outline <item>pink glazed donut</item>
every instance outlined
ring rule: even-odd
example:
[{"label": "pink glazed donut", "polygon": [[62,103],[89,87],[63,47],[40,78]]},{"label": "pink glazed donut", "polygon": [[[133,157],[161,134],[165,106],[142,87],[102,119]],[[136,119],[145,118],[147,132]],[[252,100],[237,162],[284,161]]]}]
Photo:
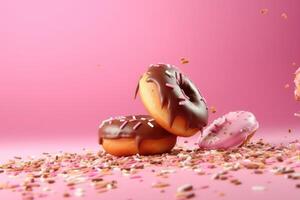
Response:
[{"label": "pink glazed donut", "polygon": [[198,142],[200,149],[213,150],[222,150],[231,149],[242,146],[244,144],[249,141],[249,139],[253,136],[257,129],[258,129],[259,125],[255,117],[251,112],[241,111],[231,112],[217,119],[212,123],[204,130],[202,135],[199,139]]}]

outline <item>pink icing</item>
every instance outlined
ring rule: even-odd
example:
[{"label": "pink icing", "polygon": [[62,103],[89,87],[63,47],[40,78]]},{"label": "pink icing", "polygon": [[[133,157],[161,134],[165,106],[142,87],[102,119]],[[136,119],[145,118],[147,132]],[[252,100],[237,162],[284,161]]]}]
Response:
[{"label": "pink icing", "polygon": [[206,128],[203,132],[198,141],[199,147],[202,149],[230,149],[238,147],[244,143],[248,137],[258,129],[259,125],[255,117],[251,112],[241,111],[231,112],[217,119]]}]

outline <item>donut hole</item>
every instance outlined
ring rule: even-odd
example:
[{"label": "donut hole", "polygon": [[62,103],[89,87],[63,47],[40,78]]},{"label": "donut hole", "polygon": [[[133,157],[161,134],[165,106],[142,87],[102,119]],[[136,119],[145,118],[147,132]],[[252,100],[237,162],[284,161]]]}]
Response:
[{"label": "donut hole", "polygon": [[192,87],[191,86],[191,85],[184,81],[182,81],[179,85],[179,86],[181,89],[184,96],[188,97],[188,100],[192,102],[196,102],[197,100],[196,94]]}]

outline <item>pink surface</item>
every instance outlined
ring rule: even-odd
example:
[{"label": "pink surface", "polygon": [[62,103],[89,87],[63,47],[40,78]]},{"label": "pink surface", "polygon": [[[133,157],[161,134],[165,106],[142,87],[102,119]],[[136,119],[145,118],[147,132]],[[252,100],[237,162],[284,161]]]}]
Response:
[{"label": "pink surface", "polygon": [[[249,110],[255,114],[261,127],[257,134],[262,137],[285,133],[290,127],[295,135],[299,135],[300,123],[293,113],[300,110],[300,104],[294,101],[293,75],[300,63],[300,43],[299,12],[300,2],[296,0],[274,0],[270,1],[254,0],[249,1],[231,0],[226,1],[208,0],[191,0],[187,1],[173,0],[158,1],[116,0],[104,1],[92,0],[88,1],[54,0],[49,1],[29,0],[24,1],[8,0],[1,1],[0,12],[0,143],[1,162],[14,154],[38,154],[47,150],[55,151],[62,150],[79,151],[83,145],[97,149],[97,128],[101,121],[111,116],[147,113],[139,100],[133,101],[134,92],[138,79],[150,63],[164,62],[178,65],[200,89],[209,105],[217,107],[217,113],[210,116],[210,121],[232,110]],[[249,187],[243,185],[243,189],[231,188],[216,182],[217,191],[228,190],[232,192],[223,198],[237,199],[240,194],[245,198],[267,199],[273,197],[280,199],[284,195],[292,198],[300,194],[288,189],[290,182],[282,182],[282,178],[274,178],[274,184],[264,193],[247,193]],[[174,187],[188,179],[195,183],[210,181],[197,179],[187,172],[182,172],[180,177],[174,177]],[[266,184],[268,177],[258,178],[247,173],[241,176],[250,181]],[[216,197],[212,188],[209,192],[198,192],[201,198],[212,199]],[[182,66],[179,61],[181,57],[186,57],[191,63]],[[116,198],[126,191],[103,194]],[[154,193],[159,198],[170,197],[167,190],[166,194]],[[264,15],[260,14],[260,9],[268,9],[268,13]],[[142,193],[137,193],[135,199],[147,196]],[[144,184],[136,183],[143,191]],[[286,12],[287,20],[280,16]],[[283,89],[288,82],[291,88]],[[9,193],[6,199],[14,198]],[[127,187],[128,194],[133,191]],[[122,184],[126,185],[126,178]],[[0,198],[4,195],[1,191]]]},{"label": "pink surface", "polygon": [[[292,180],[288,179],[283,175],[274,175],[266,169],[263,175],[254,174],[252,170],[240,170],[236,172],[228,172],[235,178],[241,181],[241,185],[234,185],[226,181],[212,179],[213,173],[219,172],[220,168],[213,169],[208,174],[200,176],[193,171],[189,169],[172,168],[168,167],[147,167],[136,174],[137,179],[133,179],[128,176],[121,175],[117,170],[110,176],[105,176],[106,180],[118,180],[118,188],[104,193],[97,193],[90,185],[80,184],[78,187],[85,189],[84,197],[73,197],[73,190],[68,190],[63,182],[57,182],[53,185],[45,184],[51,191],[47,193],[47,197],[37,198],[48,200],[65,199],[61,196],[65,191],[69,191],[72,195],[72,197],[66,199],[122,199],[129,200],[142,199],[149,200],[156,199],[160,200],[171,199],[175,199],[176,189],[183,184],[193,184],[196,197],[192,199],[203,199],[212,200],[219,199],[230,200],[235,199],[254,200],[263,200],[270,199],[274,200],[286,198],[290,200],[299,200],[300,190],[295,187],[296,184],[300,184],[300,180]],[[22,156],[24,160],[28,156],[33,155],[37,158],[41,156],[41,152],[58,153],[59,150],[64,150],[64,152],[76,152],[83,153],[82,148],[90,144],[83,142],[75,144],[67,144],[63,147],[57,144],[53,144],[45,146],[41,144],[37,145],[31,144],[34,148],[25,149],[19,146],[5,147],[10,150],[9,156],[0,155],[3,158],[15,156]],[[281,143],[286,144],[298,137],[292,134],[283,134],[273,131],[273,137],[265,137],[265,141],[278,144]],[[1,199],[21,199],[20,193],[0,190],[0,195]],[[163,169],[173,169],[176,173],[171,173],[168,178],[158,177],[150,170],[154,169],[158,172]],[[165,188],[151,188],[152,184],[158,181],[171,184]],[[17,178],[6,178],[6,176],[0,174],[0,178],[1,182],[10,181],[10,183],[19,183]],[[181,139],[179,145],[190,147],[196,147],[192,145],[196,140],[196,136],[188,139],[189,143],[185,144]],[[256,191],[252,190],[252,186],[262,186],[266,189],[262,191]],[[98,147],[95,145],[90,145],[88,151],[97,151]],[[298,160],[298,164],[294,163],[294,168],[298,173],[300,169],[300,164]],[[210,163],[200,163],[199,165],[204,169]],[[254,141],[260,137],[254,136]],[[207,189],[202,188],[209,186]],[[164,190],[163,194],[160,190]],[[224,196],[220,196],[223,192]],[[275,165],[280,166],[280,164]]]}]

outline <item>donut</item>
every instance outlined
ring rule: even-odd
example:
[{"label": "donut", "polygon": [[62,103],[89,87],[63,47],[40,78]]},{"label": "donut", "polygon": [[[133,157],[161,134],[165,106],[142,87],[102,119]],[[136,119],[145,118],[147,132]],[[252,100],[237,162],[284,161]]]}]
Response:
[{"label": "donut", "polygon": [[113,118],[108,119],[103,121],[99,127],[99,143],[107,153],[117,156],[128,156],[137,154],[144,155],[158,154],[168,152],[175,146],[177,137],[167,131],[157,124],[155,120],[151,117],[147,115],[138,115],[136,116],[124,116]]},{"label": "donut", "polygon": [[150,66],[147,72],[142,75],[136,88],[135,97],[139,94],[144,105],[149,113],[159,125],[174,135],[186,137],[191,136],[200,131],[207,125],[208,115],[208,110],[205,99],[201,95],[196,86],[183,74],[174,66],[169,64],[156,64]]},{"label": "donut", "polygon": [[296,100],[299,101],[300,101],[300,66],[295,73],[295,80],[294,78],[295,88],[294,95]]},{"label": "donut", "polygon": [[198,142],[200,149],[213,150],[222,150],[233,149],[241,146],[248,142],[253,135],[256,131],[258,129],[259,125],[255,117],[251,112],[241,111],[231,112],[219,118],[214,121],[203,131],[203,135],[199,137]]}]

